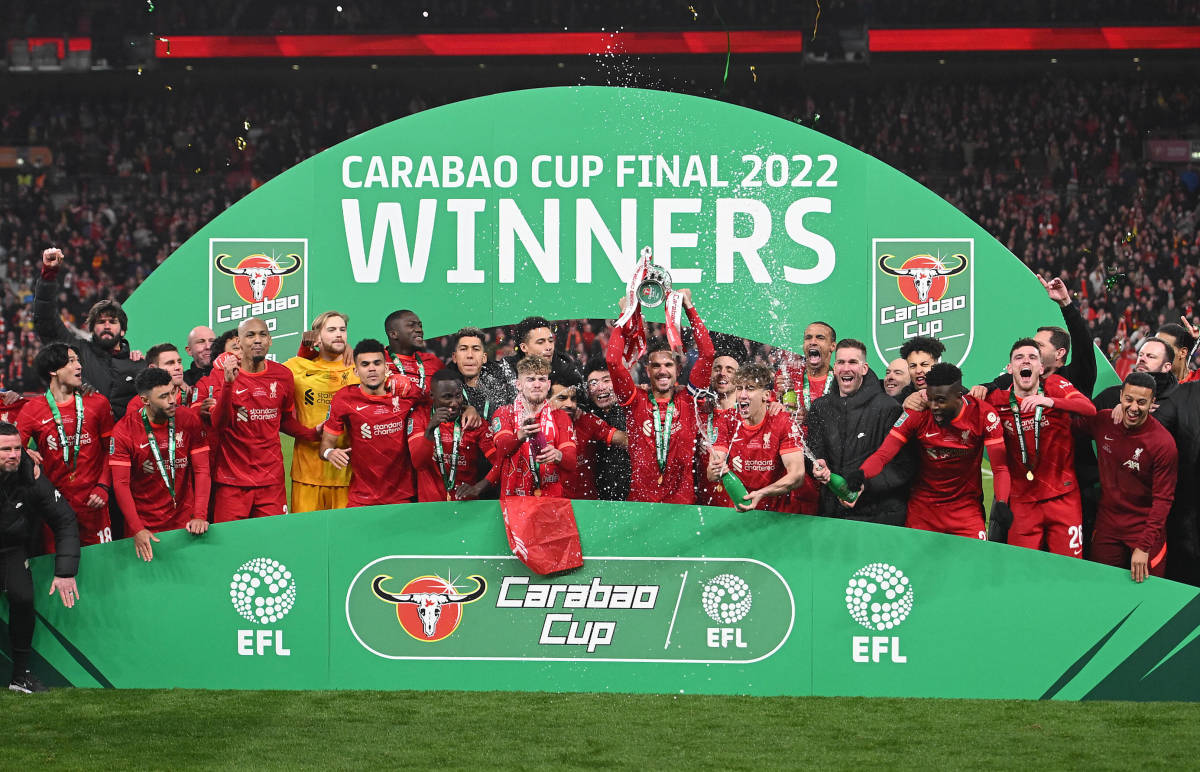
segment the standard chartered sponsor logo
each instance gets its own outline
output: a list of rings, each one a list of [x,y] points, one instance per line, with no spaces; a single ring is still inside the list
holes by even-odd
[[[705,584],[702,593],[702,605],[706,613],[713,621],[725,624],[736,624],[746,617],[752,606],[752,594],[747,583],[741,577],[731,574],[720,574]]]
[[[265,557],[258,557],[244,563],[234,574],[230,583],[230,597],[236,611],[248,621],[264,625],[278,622],[291,610],[295,602],[296,590],[291,572],[281,562]]]
[[[846,604],[851,617],[860,624],[870,630],[882,631],[894,629],[907,618],[913,606],[914,594],[910,580],[898,567],[887,563],[877,562],[862,567],[851,576],[846,589]]]

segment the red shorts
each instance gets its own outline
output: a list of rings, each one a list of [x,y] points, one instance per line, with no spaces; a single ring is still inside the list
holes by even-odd
[[[1118,538],[1111,536],[1102,529],[1098,529],[1093,534],[1089,552],[1089,560],[1120,568],[1130,571],[1133,549]],[[1167,551],[1165,542],[1150,551],[1149,574],[1156,577],[1164,577],[1166,569],[1166,557]]]
[[[1009,502],[1013,515],[1013,523],[1008,532],[1007,544],[1040,550],[1044,548],[1055,554],[1081,558],[1083,545],[1081,499],[1077,488],[1062,496],[1039,502],[1015,501]]]
[[[245,487],[219,484],[213,486],[212,498],[213,502],[214,522],[218,523],[235,521],[250,518],[287,514],[287,503],[286,492],[283,485],[256,487]]]
[[[78,525],[81,546],[89,546],[113,541],[108,503],[99,508],[91,508],[86,505],[86,501],[90,497],[90,493],[80,499],[70,497],[66,498],[69,504],[75,512]],[[53,552],[52,538],[47,546]]]
[[[935,507],[916,500],[909,499],[905,526],[911,528],[986,540],[986,534],[982,504],[973,504],[952,508],[943,505]]]

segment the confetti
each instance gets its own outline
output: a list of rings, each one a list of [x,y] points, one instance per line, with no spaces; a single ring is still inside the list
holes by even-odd
[[[821,13],[821,6],[819,0],[815,0],[817,11],[816,15],[814,19],[814,25],[813,29],[812,40],[816,41],[815,40],[817,32],[819,20]]]
[[[147,6],[146,13],[153,13],[155,10],[155,6],[152,0],[147,0]]]
[[[170,38],[165,37],[159,37],[157,41],[165,43],[165,54],[170,56],[171,52]]]
[[[1119,272],[1117,268],[1113,267],[1109,271],[1105,277],[1104,284],[1106,292],[1112,292],[1126,281],[1127,275],[1123,272]]]
[[[143,73],[143,67],[139,65],[136,72],[137,76],[141,76]]]
[[[245,150],[247,146],[247,141],[242,137],[240,136],[236,138],[235,143],[238,150]]]
[[[196,174],[200,174],[202,170],[200,169],[202,168],[198,167],[194,169],[194,173]]]
[[[757,79],[756,68],[752,64],[749,68],[754,83],[757,83]]]
[[[167,91],[173,91],[173,86],[168,84],[165,87]]]
[[[689,5],[688,10],[692,13],[693,17],[693,21],[698,20],[698,14],[693,5]]]
[[[243,125],[245,130],[249,130],[251,126],[250,122],[248,121],[244,121]]]
[[[731,37],[731,33],[722,16],[714,0],[713,5],[714,12],[717,18],[725,32],[727,45],[725,65],[721,89],[723,91],[727,85],[731,61],[732,50]]]

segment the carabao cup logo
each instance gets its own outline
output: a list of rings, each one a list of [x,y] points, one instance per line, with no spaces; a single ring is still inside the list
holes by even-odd
[[[433,576],[422,576],[410,580],[397,592],[392,589],[394,585],[391,577],[387,575],[377,575],[372,582],[372,591],[379,600],[396,605],[397,619],[405,631],[414,638],[426,642],[440,641],[453,634],[461,620],[463,604],[474,602],[485,594],[488,582],[481,576],[475,575],[468,577],[477,584],[473,591],[466,593],[459,592],[448,580]]]
[[[234,259],[231,255],[222,253],[215,257],[215,268],[225,274],[233,277],[234,287],[239,297],[246,303],[257,303],[267,300],[274,300],[279,296],[282,286],[282,278],[298,271],[303,263],[299,254],[289,254],[278,259],[259,253],[247,255],[234,264]]]
[[[872,256],[873,298],[872,330],[877,352],[884,363],[895,359],[906,340],[919,336],[935,337],[947,347],[941,361],[961,364],[968,353],[973,336],[973,300],[974,266],[973,239],[874,239]]]

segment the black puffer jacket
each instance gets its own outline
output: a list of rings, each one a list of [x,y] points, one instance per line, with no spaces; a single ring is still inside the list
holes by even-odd
[[[807,420],[807,443],[816,458],[824,459],[832,472],[844,475],[858,469],[865,460],[880,447],[902,411],[901,406],[884,392],[876,376],[869,370],[859,390],[846,398],[837,393],[825,395],[813,402]],[[821,515],[897,525],[902,525],[906,518],[908,491],[917,469],[917,459],[911,447],[906,447],[878,476],[866,481],[864,492],[852,509],[844,508],[828,487],[822,488],[819,511]]]
[[[34,545],[41,534],[41,525],[46,522],[54,533],[56,554],[55,575],[61,577],[74,577],[77,573],[80,555],[80,544],[75,514],[65,499],[56,491],[45,474],[35,480],[32,460],[23,452],[21,463],[17,471],[10,473],[0,472],[0,549],[20,548],[32,555]]]
[[[79,352],[83,381],[109,400],[116,420],[122,417],[129,402],[136,393],[134,382],[137,376],[146,366],[146,361],[131,361],[129,344],[123,338],[115,352],[95,343],[88,337],[73,333],[62,321],[57,301],[59,286],[58,281],[39,278],[35,286],[33,310],[35,331],[43,344],[62,342],[76,347]]]

